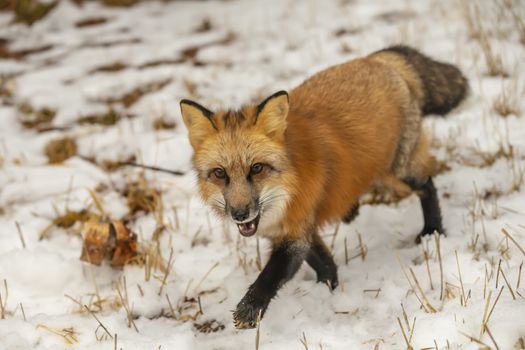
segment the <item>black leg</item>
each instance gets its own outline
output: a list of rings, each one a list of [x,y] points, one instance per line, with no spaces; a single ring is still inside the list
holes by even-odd
[[[307,263],[317,272],[317,281],[322,282],[327,284],[331,290],[335,289],[338,285],[337,267],[328,249],[319,235],[316,232],[313,236],[311,246],[307,256]]]
[[[359,204],[355,204],[347,214],[343,217],[342,221],[347,224],[348,224],[353,221],[358,214],[359,212]]]
[[[423,229],[416,238],[416,243],[420,243],[423,236],[434,233],[434,231],[444,234],[445,232],[442,225],[442,219],[437,192],[431,177],[429,177],[423,181],[417,181],[410,179],[405,181],[412,189],[417,191],[421,203],[424,220],[424,225]]]
[[[233,314],[234,321],[236,328],[255,328],[259,311],[263,315],[272,298],[276,295],[280,287],[294,276],[299,269],[307,255],[310,246],[305,242],[291,241],[285,241],[274,247],[270,259],[254,283],[249,288],[247,292],[238,305]]]

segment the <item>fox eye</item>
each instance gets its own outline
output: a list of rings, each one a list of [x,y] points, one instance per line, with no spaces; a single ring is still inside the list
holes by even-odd
[[[226,173],[224,169],[220,168],[216,168],[214,169],[213,170],[213,174],[214,174],[216,178],[220,179],[224,179],[226,177]]]
[[[260,163],[256,163],[251,166],[250,174],[251,173],[253,175],[260,173],[263,169],[263,165]]]

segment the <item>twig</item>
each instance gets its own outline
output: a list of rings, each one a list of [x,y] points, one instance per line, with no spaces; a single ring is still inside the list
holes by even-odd
[[[168,173],[176,176],[180,176],[184,175],[184,172],[176,170],[172,170],[158,167],[145,165],[129,162],[119,162],[119,165],[124,166],[128,166],[137,167],[150,170]]]
[[[20,301],[20,303],[21,310],[23,317],[24,321],[27,321],[26,316],[23,305]]]
[[[20,240],[24,249],[26,249],[26,245],[22,230],[21,229],[20,225],[18,221],[15,221],[15,225],[16,225]]]

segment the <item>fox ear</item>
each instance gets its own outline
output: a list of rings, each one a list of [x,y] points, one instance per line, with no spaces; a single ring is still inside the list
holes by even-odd
[[[216,126],[213,120],[213,113],[197,103],[190,100],[184,99],[180,103],[182,117],[185,125],[189,132],[189,136],[190,142],[194,149],[200,146],[204,139],[216,130],[217,130]]]
[[[278,91],[267,98],[257,106],[255,120],[255,124],[263,128],[265,134],[272,138],[281,139],[284,135],[287,124],[286,120],[289,108],[289,99],[287,91]]]

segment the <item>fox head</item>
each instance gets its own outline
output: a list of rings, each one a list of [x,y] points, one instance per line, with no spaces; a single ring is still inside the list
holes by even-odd
[[[180,103],[183,120],[189,132],[189,140],[194,151],[193,164],[197,172],[200,195],[222,218],[231,218],[243,236],[251,236],[257,232],[259,226],[269,227],[277,223],[283,213],[289,199],[290,177],[290,164],[284,144],[289,106],[288,92],[279,91],[257,105],[249,105],[235,111],[223,111],[213,112],[193,101],[183,99]]]

